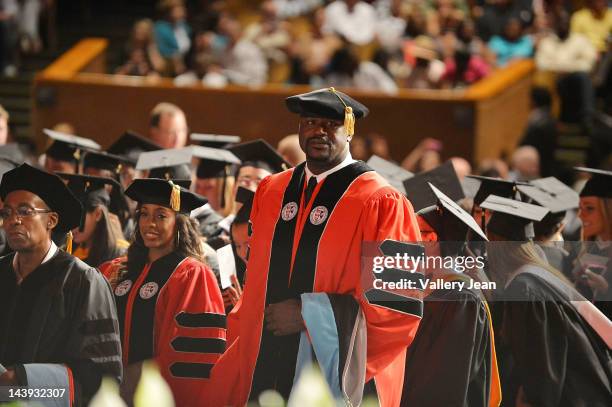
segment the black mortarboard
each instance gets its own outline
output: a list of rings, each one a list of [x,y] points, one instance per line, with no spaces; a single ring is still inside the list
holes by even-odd
[[[153,151],[162,149],[162,147],[147,138],[129,130],[121,135],[107,150],[109,153],[123,156],[128,159],[131,165],[136,165],[139,156],[142,152]]]
[[[591,177],[586,183],[580,194],[581,197],[588,196],[593,196],[601,198],[612,198],[612,171],[608,171],[597,169],[581,167],[575,167],[575,170],[590,173]]]
[[[355,120],[365,117],[369,112],[368,108],[359,102],[347,95],[332,88],[326,88],[310,92],[289,97],[285,101],[288,108],[291,112],[299,114],[303,117],[316,117],[327,118],[335,120],[343,120],[349,136],[354,135],[354,124]]]
[[[127,161],[125,158],[120,156],[101,151],[92,152],[87,151],[83,160],[83,167],[84,171],[89,168],[94,169],[102,170],[106,170],[110,171],[118,177],[122,167]]]
[[[577,208],[579,205],[579,196],[574,190],[563,183],[555,177],[549,177],[530,181],[530,185],[517,185],[517,189],[524,195],[530,198],[536,203],[549,209],[551,213],[557,213],[564,212],[569,209]]]
[[[538,205],[530,204],[523,202],[494,195],[489,195],[485,201],[480,204],[482,208],[494,211],[487,225],[487,230],[509,240],[516,241],[525,241],[534,238],[533,222],[541,221],[549,211],[548,209]]]
[[[474,197],[474,204],[479,205],[490,195],[495,195],[507,198],[513,198],[516,192],[516,185],[519,184],[527,185],[528,184],[514,181],[509,181],[498,178],[496,178],[474,175],[468,175],[469,178],[480,180],[480,185],[476,194]]]
[[[440,241],[453,242],[451,241],[462,242],[466,239],[468,228],[472,230],[485,240],[487,240],[486,236],[478,224],[471,215],[458,205],[450,198],[432,184],[428,183],[429,187],[437,198],[437,204],[434,206],[435,210],[427,210],[428,208],[422,210],[423,213],[419,213],[434,229],[438,235]]]
[[[127,209],[121,185],[115,180],[111,178],[79,174],[71,174],[58,172],[55,174],[68,181],[68,187],[82,204],[84,210],[80,225],[81,228],[84,228],[85,214],[98,206],[102,205],[110,209],[112,200],[116,201],[114,207]],[[110,194],[106,187],[108,185],[113,186]]]
[[[406,192],[407,197],[412,204],[415,211],[418,211],[429,206],[435,205],[438,199],[428,185],[430,183],[437,187],[453,200],[457,201],[464,198],[462,187],[451,162],[449,161],[431,170],[417,174],[413,177],[403,182]]]
[[[272,173],[275,173],[283,171],[291,167],[273,147],[263,139],[259,139],[250,141],[233,146],[228,149],[229,150],[242,161],[242,166],[251,165],[257,168],[273,169]],[[261,163],[265,163],[267,165],[262,165]]]
[[[230,146],[241,142],[241,138],[239,136],[227,135],[208,134],[192,133],[190,136],[190,140],[195,142],[199,142],[201,146],[209,147],[214,148],[226,148]]]
[[[142,153],[139,158],[136,167],[137,170],[149,170],[148,178],[158,178],[170,180],[191,180],[191,162],[193,155],[193,149],[190,147],[182,147],[184,148],[168,149],[146,152]]]
[[[241,187],[237,188],[235,201],[242,203],[241,207],[238,211],[235,218],[234,217],[233,223],[248,223],[255,193],[247,188]]]
[[[13,191],[22,190],[28,191],[40,197],[51,210],[58,213],[59,217],[58,224],[56,230],[61,233],[66,233],[79,225],[83,209],[80,202],[58,176],[38,169],[27,164],[23,164],[18,167],[4,174],[0,183],[0,198],[4,200],[9,193]]]
[[[402,193],[407,194],[403,184],[404,181],[414,176],[414,174],[406,170],[400,166],[392,162],[375,155],[373,154],[367,162],[368,166],[372,168],[390,183],[395,188]]]
[[[53,140],[53,144],[47,149],[46,154],[48,156],[62,161],[79,162],[81,157],[81,151],[96,151],[101,149],[101,145],[90,139],[56,131],[48,129],[43,129],[44,134],[45,134]]]
[[[197,178],[223,178],[226,174],[226,167],[233,164],[237,165],[241,164],[241,160],[230,151],[222,149],[207,147],[197,146],[189,146],[192,148],[194,156],[200,159],[197,170]]]
[[[141,204],[154,204],[170,208],[177,212],[188,214],[193,210],[207,204],[207,199],[186,189],[171,181],[160,179],[147,178],[149,179],[137,179],[125,190],[125,195]]]

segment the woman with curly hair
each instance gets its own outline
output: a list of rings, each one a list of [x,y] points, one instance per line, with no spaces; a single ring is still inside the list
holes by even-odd
[[[101,267],[101,271],[108,277],[114,275],[118,280],[114,290],[120,322],[125,378],[121,389],[122,397],[131,403],[136,385],[139,380],[143,360],[154,359],[171,388],[177,406],[193,405],[194,400],[208,380],[212,367],[225,348],[225,315],[222,297],[213,272],[202,261],[203,256],[201,238],[189,216],[190,211],[207,203],[205,199],[169,181],[160,179],[137,179],[126,189],[126,195],[138,203],[136,232],[134,241],[128,249],[127,259],[117,259]]]

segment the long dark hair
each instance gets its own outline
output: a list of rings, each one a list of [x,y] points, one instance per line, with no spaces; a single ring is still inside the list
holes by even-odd
[[[108,260],[112,259],[118,255],[117,250],[117,241],[124,238],[123,237],[112,224],[110,218],[108,209],[103,205],[99,205],[102,214],[100,220],[98,221],[90,239],[92,243],[90,246],[89,253],[86,262],[93,267],[96,267]],[[94,211],[97,207],[93,207],[88,210],[89,214]]]
[[[204,255],[201,243],[201,236],[198,229],[197,222],[184,214],[176,213],[175,232],[179,237],[178,242],[175,238],[175,252],[186,257],[191,257],[201,262],[204,262]],[[148,260],[148,249],[144,244],[139,228],[139,208],[136,213],[137,224],[135,228],[132,243],[128,248],[127,261],[128,272],[138,274],[144,267]]]

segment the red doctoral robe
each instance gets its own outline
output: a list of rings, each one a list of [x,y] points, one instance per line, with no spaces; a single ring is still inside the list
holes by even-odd
[[[205,265],[195,259],[173,252],[147,265],[138,273],[128,272],[114,288],[114,292],[120,321],[123,363],[127,373],[122,388],[122,395],[129,397],[139,379],[140,365],[143,360],[154,359],[171,389],[177,406],[202,405],[197,399],[202,387],[208,383],[211,369],[225,348],[225,314],[222,296],[213,272]],[[100,266],[101,272],[106,276],[113,274],[113,269],[124,265],[125,258],[119,258]]]
[[[362,373],[366,381],[374,377],[382,406],[397,406],[401,397],[406,349],[414,338],[422,313],[422,303],[417,301],[400,311],[368,302],[363,294],[369,287],[363,287],[361,278],[362,246],[363,242],[381,242],[386,239],[415,242],[420,240],[418,225],[410,202],[363,162],[355,162],[329,175],[317,186],[309,203],[304,203],[305,176],[304,165],[264,179],[258,188],[251,213],[252,233],[245,285],[242,298],[228,317],[228,348],[213,369],[211,380],[215,391],[205,395],[206,405],[243,406],[263,389],[275,387],[284,395],[293,378],[300,334],[274,338],[263,326],[265,305],[302,296],[302,313],[304,317],[304,293],[327,293],[333,306],[337,297],[347,298],[354,303],[358,312],[365,317],[363,324],[367,337],[367,356]],[[341,310],[333,309],[338,331],[338,342],[344,342],[347,335],[342,335],[341,319],[345,318]],[[346,361],[342,355],[344,346],[340,343],[340,364]],[[341,374],[341,387],[346,386],[346,378]],[[319,333],[308,330],[309,338]],[[343,389],[345,398],[349,390]]]

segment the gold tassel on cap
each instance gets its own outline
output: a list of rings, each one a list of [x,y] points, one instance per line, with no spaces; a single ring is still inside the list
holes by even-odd
[[[346,104],[339,94],[336,91],[334,87],[330,87],[328,90],[335,94],[344,106],[345,108],[344,122],[344,126],[346,130],[349,137],[351,137],[354,135],[355,125],[355,116],[352,107],[346,105]]]
[[[181,193],[180,186],[175,184],[171,181],[169,181],[170,184],[172,188],[170,198],[170,208],[176,212],[180,212],[181,200],[180,195]]]
[[[66,252],[70,254],[72,254],[73,246],[73,235],[71,231],[70,230],[67,234],[66,243]]]

